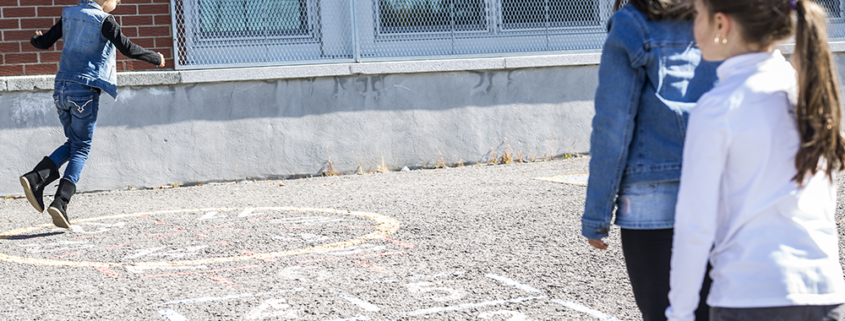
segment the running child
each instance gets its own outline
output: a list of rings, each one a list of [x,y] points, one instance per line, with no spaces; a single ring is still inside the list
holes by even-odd
[[[62,37],[64,42],[54,89],[53,99],[67,140],[48,157],[44,157],[33,170],[21,176],[19,180],[30,203],[39,213],[44,211],[43,194],[44,188],[59,177],[59,167],[66,163],[68,164],[60,181],[53,201],[47,210],[56,226],[70,228],[66,207],[76,190],[76,185],[89,154],[98,113],[100,93],[105,92],[113,97],[117,97],[116,49],[126,56],[163,67],[165,62],[163,54],[146,50],[133,43],[121,33],[120,27],[111,13],[121,0],[81,0],[77,6],[68,7],[63,10],[62,17],[45,35],[37,30],[30,43],[38,49],[48,49]]]

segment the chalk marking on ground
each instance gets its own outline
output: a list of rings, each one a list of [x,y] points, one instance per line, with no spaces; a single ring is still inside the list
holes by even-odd
[[[590,308],[575,302],[563,300],[555,299],[550,300],[550,301],[589,315],[603,321],[622,321],[614,317],[601,312]]]
[[[489,301],[477,303],[463,304],[454,306],[423,309],[402,313],[399,315],[405,317],[408,316],[416,316],[435,313],[468,309],[478,308],[509,303],[522,303],[526,301],[542,299],[546,298],[546,296],[540,296],[536,297],[522,297],[513,299]]]
[[[589,174],[578,174],[576,175],[565,175],[548,177],[544,177],[534,178],[536,180],[551,181],[551,182],[571,184],[580,185],[586,186],[588,182]]]
[[[213,274],[207,274],[206,277],[210,278],[210,279],[223,285],[227,287],[237,287],[238,285],[231,281],[219,275]]]
[[[188,319],[177,312],[173,310],[169,309],[163,309],[159,311],[159,313],[166,318],[171,321],[188,321]]]
[[[406,252],[390,252],[388,253],[382,253],[374,254],[360,255],[354,256],[352,257],[359,258],[380,257],[387,256],[396,255],[400,255],[408,253]]]
[[[530,293],[538,293],[536,294],[543,293],[537,289],[527,285],[523,284],[511,279],[505,277],[490,273],[484,275],[484,276],[498,281],[506,285],[511,286]]]
[[[252,255],[257,254],[256,252],[249,250],[239,250],[239,252],[244,254],[247,255]],[[267,262],[274,262],[277,260],[273,258],[268,258],[266,259],[262,259],[262,261]]]
[[[216,211],[212,211],[207,213],[206,214],[199,218],[199,220],[205,220],[215,218],[216,215],[220,213]]]
[[[380,273],[384,273],[389,272],[388,270],[382,267],[374,265],[372,263],[364,261],[355,260],[353,262],[360,265],[368,268],[376,272]]]
[[[253,215],[253,213],[255,210],[256,209],[248,208],[250,209],[246,209],[239,214],[238,217],[245,217]]]
[[[158,306],[174,304],[181,304],[179,305],[187,304],[200,303],[238,299],[271,295],[291,292],[295,292],[304,291],[306,288],[295,288],[291,289],[287,289],[267,292],[257,293],[256,294],[248,293],[232,295],[220,297],[203,297],[171,301],[166,302],[153,305],[154,306]]]
[[[107,267],[100,266],[96,266],[95,269],[104,274],[111,277],[118,277],[121,275],[120,274],[112,270]]]
[[[379,223],[376,230],[367,234],[347,240],[309,248],[242,256],[213,258],[192,260],[176,261],[142,262],[134,263],[135,266],[163,266],[196,265],[232,262],[250,260],[255,260],[312,253],[320,253],[361,244],[369,240],[382,239],[396,232],[402,224],[394,218],[377,213],[343,210],[311,208],[277,207],[254,208],[263,211],[281,210],[304,211],[342,214],[367,218]],[[55,266],[78,267],[109,266],[109,267],[124,266],[133,263],[111,262],[63,261],[59,260],[21,257],[0,253],[0,261],[26,264]],[[129,217],[148,217],[152,215],[163,215],[167,214],[216,211],[221,212],[238,210],[238,208],[214,208],[212,209],[192,209],[148,212],[107,216],[73,220],[70,224]],[[44,224],[35,226],[16,229],[0,233],[0,242],[15,236],[47,228],[52,228],[54,224]]]
[[[368,302],[361,299],[342,292],[336,292],[337,295],[355,305],[361,308],[366,311],[375,312],[380,311],[380,308]]]
[[[122,244],[116,245],[104,247],[103,249],[112,249],[120,247],[127,246],[131,245],[131,243],[124,243]]]
[[[406,248],[417,248],[417,246],[406,242],[400,241],[385,237],[383,240],[389,242],[399,245]]]

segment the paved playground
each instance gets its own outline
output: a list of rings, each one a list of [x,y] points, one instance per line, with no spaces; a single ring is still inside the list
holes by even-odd
[[[53,228],[47,214],[37,214],[24,198],[0,201],[3,227],[0,236],[0,314],[6,320],[290,320],[635,320],[639,318],[623,265],[617,230],[611,231],[610,250],[602,252],[590,248],[579,233],[585,188],[583,184],[589,161],[588,157],[537,163],[421,170],[279,181],[248,181],[164,189],[102,192],[76,195],[71,204],[72,230]]]

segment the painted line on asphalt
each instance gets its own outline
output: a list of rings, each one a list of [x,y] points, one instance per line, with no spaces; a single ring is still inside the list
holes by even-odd
[[[356,297],[347,294],[342,292],[336,292],[337,295],[346,300],[361,308],[366,311],[375,312],[380,311],[380,308],[368,302]]]
[[[291,289],[287,289],[267,292],[257,293],[256,294],[248,293],[219,297],[203,297],[188,299],[170,301],[163,303],[152,305],[155,306],[160,306],[164,305],[177,304],[181,305],[186,304],[201,303],[219,301],[223,301],[246,298],[255,297],[278,294],[291,292],[295,292],[304,291],[306,288],[295,288]]]
[[[250,260],[255,260],[313,253],[321,253],[362,244],[369,240],[382,239],[396,232],[402,226],[399,221],[391,217],[375,213],[344,210],[311,208],[277,207],[264,207],[253,210],[275,210],[299,212],[303,211],[342,214],[367,218],[379,223],[376,231],[344,241],[308,248],[269,253],[264,253],[244,256],[224,257],[179,261],[139,262],[131,265],[149,267],[160,266],[200,265],[204,264],[223,263]],[[59,260],[21,257],[0,253],[0,261],[25,264],[69,267],[118,266],[125,266],[131,263],[113,262],[63,261]],[[161,215],[179,213],[187,213],[216,211],[220,212],[237,210],[241,208],[214,208],[212,209],[193,209],[162,211],[115,215],[74,220],[70,223],[75,224],[94,221],[130,217],[141,217],[153,220],[149,215]],[[52,227],[54,224],[43,224],[36,226],[16,229],[0,233],[0,241],[38,230]]]
[[[496,274],[489,273],[484,275],[484,276],[498,281],[506,285],[511,286],[530,293],[538,293],[536,294],[543,293],[537,289],[527,285],[520,283],[516,281]]]
[[[365,316],[360,316],[351,318],[344,319],[340,319],[330,320],[331,321],[365,321],[370,320],[370,318]]]
[[[159,313],[166,318],[171,321],[188,321],[188,319],[177,312],[173,310],[169,309],[163,309],[159,311]]]
[[[533,178],[536,180],[541,180],[554,182],[558,183],[562,183],[580,185],[586,186],[589,178],[589,174],[578,174],[574,175],[566,175],[546,177]]]
[[[589,315],[603,321],[622,321],[614,317],[601,312],[590,308],[575,302],[563,300],[555,299],[550,300],[550,301]]]
[[[417,316],[435,313],[468,309],[472,309],[509,303],[522,303],[526,301],[542,299],[546,298],[546,296],[540,296],[536,297],[523,297],[505,300],[488,301],[479,303],[463,304],[454,306],[423,309],[402,313],[399,315],[405,317],[410,316]]]

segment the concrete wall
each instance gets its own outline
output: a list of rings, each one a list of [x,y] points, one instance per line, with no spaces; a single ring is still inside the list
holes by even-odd
[[[184,81],[189,75],[157,74],[159,85],[122,87],[117,101],[103,95],[93,148],[78,187],[82,191],[156,187],[163,185],[318,174],[328,168],[330,158],[335,171],[353,173],[361,164],[365,171],[375,171],[382,162],[389,168],[433,166],[442,158],[447,164],[487,162],[493,149],[500,154],[506,147],[529,158],[588,151],[593,94],[597,84],[597,55],[589,63],[566,66],[554,63],[507,68],[507,63],[480,68],[440,68],[438,73],[423,69],[410,73],[399,70],[383,72],[391,63],[366,73],[353,68],[369,68],[360,64],[347,68],[349,75],[216,82]],[[22,79],[9,79],[0,90],[0,149],[5,157],[0,170],[0,195],[18,195],[23,193],[16,179],[65,140],[49,92],[51,78],[36,79],[21,92]],[[204,71],[210,78],[233,71]],[[238,70],[239,76],[250,71]]]

